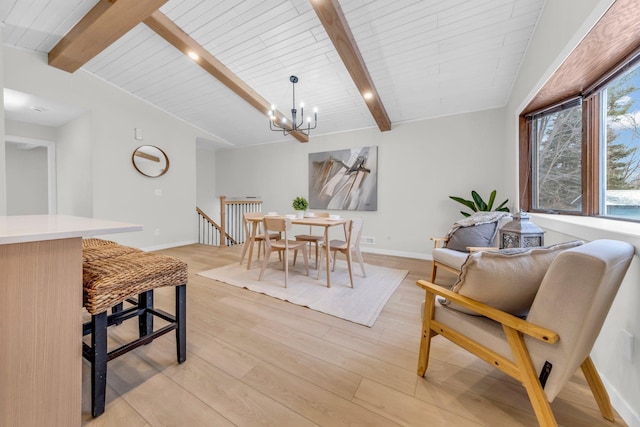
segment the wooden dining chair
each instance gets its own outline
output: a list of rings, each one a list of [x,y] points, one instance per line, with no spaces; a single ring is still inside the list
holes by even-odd
[[[366,277],[363,258],[360,249],[360,239],[364,221],[363,218],[356,218],[346,222],[346,241],[338,240],[330,240],[329,245],[333,256],[332,271],[335,271],[335,265],[338,251],[346,256],[350,282],[350,285],[353,289],[352,260],[352,254],[355,254],[361,267],[363,277]],[[320,243],[320,257],[317,278],[320,278],[320,267],[322,264],[322,259],[325,252],[324,243]]]
[[[324,234],[316,235],[312,234],[312,230],[313,226],[309,226],[309,234],[304,234],[296,235],[295,238],[296,241],[304,241],[315,245],[315,251],[316,269],[320,268],[319,267],[318,260],[318,252],[319,244],[323,242],[325,238]],[[330,217],[328,212],[315,213],[316,217],[326,218]]]
[[[262,229],[264,224],[260,220],[257,225],[258,228],[255,235],[252,243],[250,240],[252,226],[256,222],[258,218],[261,218],[265,215],[261,212],[252,212],[250,213],[244,213],[243,218],[245,234],[245,242],[239,263],[242,264],[245,256],[250,244],[258,243],[258,254],[257,259],[260,260],[260,251],[265,252],[264,242],[267,235]],[[281,233],[272,233],[268,234],[269,239],[277,240],[281,239]],[[247,264],[250,265],[250,259]]]
[[[289,263],[289,251],[293,250],[297,254],[298,249],[302,251],[306,271],[306,275],[309,275],[308,257],[307,242],[303,241],[289,240],[288,236],[288,232],[291,228],[291,220],[287,218],[271,218],[265,217],[263,221],[265,234],[276,233],[283,235],[283,239],[278,240],[264,239],[266,251],[258,280],[261,280],[270,258],[272,252],[276,251],[282,254],[282,259],[285,276],[284,286],[287,287]]]

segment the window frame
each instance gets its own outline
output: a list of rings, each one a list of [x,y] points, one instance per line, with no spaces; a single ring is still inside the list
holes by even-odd
[[[565,103],[573,98],[580,97],[582,101],[582,210],[553,212],[562,215],[595,216],[623,221],[640,222],[640,220],[600,215],[600,101],[602,89],[633,66],[640,63],[640,7],[634,6],[627,0],[617,0],[602,17],[533,98],[529,104],[519,115],[518,168],[520,209],[531,212],[550,213],[543,209],[532,209],[532,145],[530,140],[531,130],[527,117]]]

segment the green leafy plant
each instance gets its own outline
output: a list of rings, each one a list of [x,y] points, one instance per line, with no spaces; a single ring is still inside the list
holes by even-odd
[[[292,205],[295,210],[306,210],[308,207],[308,201],[303,197],[299,196],[294,199]]]
[[[496,195],[496,190],[493,190],[491,193],[487,202],[485,202],[481,196],[475,191],[471,191],[472,200],[467,200],[460,197],[452,196],[448,196],[453,200],[464,205],[469,208],[474,212],[485,211],[493,211],[510,212],[508,207],[504,206],[510,201],[507,199],[494,209],[493,208],[494,203]],[[468,212],[460,211],[463,216],[468,217],[472,215]]]

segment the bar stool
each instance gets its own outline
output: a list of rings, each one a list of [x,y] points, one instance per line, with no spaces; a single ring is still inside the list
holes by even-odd
[[[107,362],[138,347],[149,343],[156,338],[173,330],[176,332],[177,363],[183,363],[186,359],[186,300],[187,266],[184,262],[172,257],[144,252],[115,244],[113,245],[104,244],[105,251],[101,258],[92,248],[92,244],[88,242],[85,261],[83,261],[83,288],[84,306],[91,315],[91,321],[83,324],[83,336],[91,334],[91,345],[83,344],[83,355],[91,364],[91,376],[92,416],[96,417],[102,414],[105,409]],[[138,317],[139,338],[110,351],[107,348],[107,328],[134,317]],[[153,289],[166,286],[175,286],[175,316],[153,307]],[[153,327],[154,315],[169,323],[156,331]],[[124,301],[133,305],[126,309],[121,308],[108,316],[108,310],[113,307],[120,307]]]

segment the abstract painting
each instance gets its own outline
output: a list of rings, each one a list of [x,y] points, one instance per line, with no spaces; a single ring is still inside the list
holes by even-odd
[[[368,147],[356,148],[309,154],[309,196],[310,208],[321,209],[377,211],[377,145]]]

